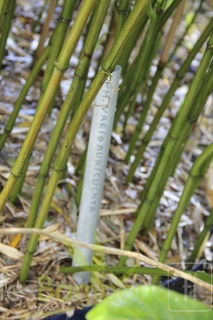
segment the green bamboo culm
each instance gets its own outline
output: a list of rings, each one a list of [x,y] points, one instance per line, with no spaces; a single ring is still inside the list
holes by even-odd
[[[126,85],[124,81],[121,87],[121,92],[118,99],[118,107],[115,116],[114,124],[116,125],[120,117],[129,102],[131,110],[133,105],[134,106],[136,98],[142,85],[142,80],[146,72],[145,66],[149,65],[149,55],[153,45],[157,29],[156,25],[158,21],[157,20],[157,13],[153,9],[151,5],[149,7],[148,14],[150,17],[149,26],[146,34],[145,42],[141,47],[139,54],[138,53],[136,68],[134,73],[134,77],[131,77],[131,81],[128,85],[128,90],[126,90]]]
[[[106,40],[104,44],[104,48],[103,53],[100,60],[98,64],[98,68],[100,66],[103,61],[106,57],[113,43],[117,41],[119,36],[126,21],[131,11],[131,0],[123,0],[119,1],[117,0],[114,2],[114,6],[112,6],[112,11],[111,20],[109,26],[109,30],[107,34]],[[135,30],[135,32],[131,39],[132,44],[129,43],[128,47],[125,51],[120,59],[119,64],[122,68],[123,75],[124,65],[128,65],[128,58],[132,50],[136,40],[138,37],[139,29],[141,32],[141,28],[139,24]]]
[[[111,74],[119,60],[126,46],[128,46],[128,40],[134,33],[136,27],[146,13],[147,6],[151,2],[147,0],[142,2],[139,1],[135,6],[124,26],[122,34],[112,48],[102,66],[85,95],[84,98],[76,111],[71,123],[68,129],[54,165],[53,171],[50,177],[49,183],[35,225],[36,228],[42,228],[47,216],[48,212],[61,172],[63,171],[67,161],[74,138],[83,119],[87,111],[102,85],[107,77]],[[32,235],[28,244],[22,267],[19,276],[20,283],[24,283],[27,277],[34,252],[35,252],[39,236],[34,234]]]
[[[168,59],[169,51],[173,37],[181,16],[183,8],[184,3],[180,3],[174,15],[174,18],[171,26],[166,38],[165,38],[160,59],[157,68],[157,70],[152,80],[152,83],[148,91],[146,100],[144,103],[143,109],[130,142],[128,151],[125,158],[125,163],[129,163],[130,158],[134,151],[139,135],[142,130],[147,114],[150,108],[150,106],[156,87],[164,69],[168,63]],[[142,157],[142,153],[138,151],[137,156],[137,160],[135,159],[134,163],[134,167],[132,166],[130,170],[129,174],[127,178],[127,182],[130,182],[136,169],[138,162]],[[144,139],[142,140],[143,148],[145,151],[146,142],[144,146]],[[149,141],[146,140],[148,144]],[[142,146],[138,147],[141,148]]]
[[[156,0],[154,4],[154,7],[157,12],[162,12],[164,9],[166,5],[167,0]]]
[[[173,42],[175,32],[180,22],[182,14],[184,7],[185,1],[181,1],[174,13],[173,20],[168,33],[164,40],[164,44],[161,55],[156,74],[152,80],[152,84],[150,89],[147,94],[147,98],[144,103],[144,107],[137,125],[136,133],[133,136],[131,140],[130,147],[126,156],[126,162],[130,160],[131,153],[135,147],[134,140],[136,144],[139,133],[142,129],[143,124],[146,118],[154,92],[161,74],[163,70],[167,64],[169,50],[171,46],[172,40]],[[158,15],[158,22],[156,26],[158,29],[157,35],[154,42],[149,54],[150,59],[145,59],[144,75],[143,78],[146,83],[150,76],[150,69],[152,65],[152,62],[158,51],[161,43],[162,43],[162,33],[158,30],[161,21],[161,16],[163,15],[164,5],[159,3],[159,8],[154,7],[156,11],[162,13]],[[127,113],[124,125],[125,127],[132,110],[135,108],[133,102]],[[146,91],[146,88],[143,89]]]
[[[196,243],[193,250],[192,251],[190,256],[187,260],[188,262],[192,262],[196,261],[197,256],[201,247],[202,247],[203,242],[205,239],[208,233],[211,229],[213,225],[213,208],[212,208],[209,213],[209,215],[206,220],[204,226],[203,230],[201,231],[199,235]]]
[[[143,199],[142,203],[137,212],[137,218],[127,238],[125,247],[126,251],[131,249],[135,239],[142,226],[146,222],[147,230],[152,222],[164,188],[168,178],[174,170],[174,164],[177,164],[176,160],[176,156],[182,148],[183,143],[185,143],[191,130],[192,124],[190,118],[190,111],[194,110],[196,98],[196,94],[202,86],[202,81],[204,80],[206,72],[210,65],[212,57],[212,47],[213,35],[211,35],[207,45],[207,47],[199,67],[183,103],[163,144],[157,160],[150,176],[147,182],[148,188],[144,191],[145,195]],[[123,257],[119,261],[118,266],[122,266],[125,262],[127,258]]]
[[[0,147],[2,139],[4,143],[4,140],[11,131],[15,122],[18,113],[26,95],[32,84],[36,78],[36,76],[40,69],[43,64],[48,57],[47,67],[45,71],[44,78],[49,80],[51,76],[52,71],[54,67],[54,62],[58,56],[59,52],[61,49],[69,24],[70,23],[74,5],[73,1],[71,2],[66,0],[63,7],[60,19],[47,47],[46,47],[41,55],[36,62],[34,68],[30,74],[28,79],[22,90],[16,103],[7,125],[5,127],[5,131],[3,136],[0,140]],[[30,160],[31,154],[29,154],[24,164],[22,174],[12,191],[10,198],[10,202],[14,203],[18,200],[18,196],[21,192],[23,184],[24,183],[27,170]],[[42,95],[46,88],[46,84],[42,82],[40,100],[42,97]],[[50,67],[50,63],[52,63],[52,68]],[[60,34],[60,40],[58,39]],[[53,62],[53,56],[55,59]],[[50,103],[54,103],[54,99],[53,101]]]
[[[66,267],[62,267],[60,268],[60,272],[68,274],[73,274],[79,272],[85,271],[90,272],[96,272],[111,273],[121,275],[145,274],[154,275],[165,276],[169,276],[168,272],[166,272],[163,270],[157,268],[151,267],[117,267],[101,265],[87,265],[89,266],[84,266]]]
[[[196,10],[193,14],[192,18],[191,18],[189,23],[188,23],[186,28],[183,34],[179,40],[175,45],[175,46],[170,55],[169,60],[170,62],[172,58],[172,56],[173,58],[177,50],[181,45],[184,40],[185,37],[188,33],[190,29],[193,25],[197,16],[197,15],[200,11],[202,7],[202,5],[204,1],[205,0],[200,0],[200,2]]]
[[[124,130],[125,130],[128,120],[132,113],[135,107],[136,101],[138,95],[141,90],[145,88],[150,68],[153,58],[155,55],[159,45],[159,33],[157,33],[157,26],[160,19],[160,15],[155,12],[151,6],[149,6],[148,15],[150,20],[149,23],[149,27],[146,34],[144,44],[140,47],[143,48],[141,55],[140,62],[138,66],[135,76],[137,78],[137,82],[135,84],[135,90],[132,97],[127,111],[125,115],[124,126]],[[120,116],[118,111],[116,117]]]
[[[57,43],[59,48],[61,48],[61,43],[54,41],[56,37],[58,40],[58,34],[60,34],[60,40],[65,38],[66,32],[68,25],[68,21],[70,21],[72,13],[72,6],[70,9],[70,1],[66,0],[64,6],[62,10],[61,17],[58,23],[54,33],[50,40],[48,45],[43,52],[40,58],[36,62],[24,86],[23,87],[15,104],[12,112],[1,136],[0,137],[0,150],[2,149],[6,140],[8,136],[12,130],[18,114],[23,103],[27,93],[36,79],[37,76],[41,68],[48,58],[48,65],[53,55],[52,52],[58,52],[55,47],[55,43]],[[44,78],[47,72],[49,76],[51,75],[47,68],[44,76]],[[46,87],[42,86],[42,93]],[[52,70],[54,67],[54,63],[52,63]],[[16,198],[15,194],[18,192],[14,192],[14,198]],[[48,56],[51,51],[51,57]],[[64,12],[66,13],[64,16]],[[24,174],[23,179],[24,181]],[[62,33],[61,31],[62,28]],[[19,189],[21,188],[16,188]]]
[[[26,82],[21,91],[17,100],[15,104],[12,112],[6,125],[5,124],[4,132],[1,134],[0,139],[0,149],[1,151],[7,138],[11,132],[15,123],[18,114],[29,90],[36,79],[37,76],[42,67],[46,60],[49,54],[50,49],[49,45],[44,51],[42,55],[38,60],[30,74]]]
[[[3,58],[5,54],[5,49],[6,43],[11,26],[12,21],[14,12],[16,5],[16,0],[12,0],[8,1],[2,1],[7,3],[6,4],[2,3],[0,8],[1,10],[1,17],[0,24],[3,18],[4,20],[4,27],[2,27],[2,31],[0,28],[1,33],[0,38],[0,68],[1,70],[2,62]]]
[[[0,32],[2,32],[2,29],[4,18],[6,6],[7,6],[9,1],[1,0],[0,3]]]
[[[199,235],[197,241],[193,250],[188,260],[190,262],[192,262],[196,260],[199,250],[206,236],[213,224],[213,209],[211,208],[209,215],[204,224],[204,228],[203,229]],[[212,91],[213,83],[213,79],[212,75],[213,69],[213,59],[211,63],[211,68],[210,68],[206,77],[205,85],[203,90],[205,91],[206,90],[206,96]],[[197,104],[200,104],[202,99],[199,94],[199,96],[197,102]],[[196,114],[193,113],[191,116],[193,120],[196,115]],[[205,96],[205,92],[204,91],[204,94]]]
[[[148,81],[150,77],[150,70],[153,60],[156,55],[159,48],[159,45],[161,41],[161,34],[157,34],[159,35],[156,35],[156,40],[152,45],[152,49],[151,49],[148,61],[145,64],[144,70],[141,75],[141,77],[143,73],[143,78],[141,78],[141,85],[140,87],[138,83],[138,92],[143,98],[146,101],[144,98],[145,94],[147,96],[149,93]],[[125,117],[123,127],[124,132],[128,122],[129,118],[133,112],[136,104],[137,95],[135,95],[134,99],[131,101],[129,106],[127,110],[124,115]],[[135,103],[132,102],[135,100]]]
[[[120,34],[120,33],[126,20],[127,19],[130,12],[130,1],[128,0],[119,0],[121,1],[116,1],[115,5],[116,19],[116,25],[115,42]]]
[[[0,196],[0,211],[3,208],[10,195],[13,188],[17,180],[22,174],[23,167],[26,160],[29,154],[31,153],[34,142],[36,139],[39,131],[49,107],[51,102],[56,94],[58,87],[64,71],[68,68],[70,58],[75,48],[75,46],[81,34],[87,20],[93,9],[95,4],[95,0],[83,0],[79,13],[71,30],[69,35],[66,40],[64,44],[59,57],[55,64],[54,70],[50,79],[47,87],[41,99],[40,99],[36,114],[34,118],[25,140],[22,146],[21,150],[11,171],[11,173]]]
[[[94,27],[90,29],[91,35],[88,35],[88,37],[85,42],[85,47],[82,51],[83,53],[80,60],[79,64],[75,72],[73,84],[77,91],[77,97],[73,99],[72,104],[73,105],[72,110],[75,113],[79,105],[82,98],[85,87],[86,80],[86,76],[88,71],[89,66],[88,61],[89,63],[88,57],[92,56],[93,51],[97,40],[97,32],[101,31],[97,29],[97,25],[101,28],[102,23],[97,14],[97,20],[94,15],[94,21],[93,23]],[[80,203],[81,194],[83,182],[84,169],[87,151],[87,147],[81,156],[79,161],[75,169],[76,174],[80,173],[80,177],[75,197],[76,204],[79,205]],[[97,13],[99,9],[101,17],[102,20],[104,11],[98,5]],[[109,7],[110,1],[108,5]]]
[[[197,122],[198,118],[199,117],[208,98],[212,91],[213,83],[213,79],[212,75],[213,69],[213,60],[212,60],[204,76],[201,87],[200,86],[200,91],[197,92],[198,96],[195,100],[192,108],[190,111],[188,118],[188,122],[192,125]],[[177,152],[175,156],[175,160],[173,168],[171,175],[173,175],[175,169],[179,161],[184,148],[185,143],[182,143],[182,150],[180,147],[179,152],[180,153]]]
[[[41,87],[42,91],[44,92],[48,84],[50,78],[52,74],[54,67],[54,63],[58,57],[62,47],[64,40],[66,36],[69,25],[71,21],[72,16],[75,4],[76,4],[76,0],[65,0],[63,6],[60,18],[55,30],[52,42],[52,46],[50,54],[48,58],[47,64],[46,68]]]
[[[168,91],[155,117],[148,130],[144,136],[140,145],[136,153],[135,158],[129,170],[127,177],[127,182],[132,181],[135,171],[144,154],[146,147],[150,141],[153,133],[162,116],[173,96],[180,83],[188,69],[192,61],[199,50],[203,44],[209,36],[213,27],[213,21],[210,21],[206,28],[184,62],[179,70]],[[130,150],[127,154],[127,160],[129,159],[137,141],[138,135],[139,137],[140,127],[145,120],[145,118],[141,116],[138,126],[134,134],[130,143]],[[153,87],[157,80],[156,78],[151,88],[153,91]],[[150,96],[149,94],[147,104],[150,103]],[[146,102],[145,105],[146,107]]]
[[[168,277],[173,275],[160,269],[152,267],[118,267],[91,265],[87,265],[89,266],[69,267],[64,267],[60,268],[60,272],[67,274],[71,274],[71,275],[77,272],[87,271],[88,272],[92,273],[96,272],[109,273],[121,275],[121,274],[124,276],[128,276],[136,274],[140,274],[156,276],[164,276]],[[195,276],[199,279],[200,279],[208,283],[212,284],[212,279],[210,275],[202,271],[190,271],[188,270],[184,272],[191,274],[189,275]]]
[[[75,95],[70,102],[72,108],[72,112],[74,115],[77,110],[82,99],[83,95],[85,91],[85,87],[88,73],[91,59],[94,52],[103,23],[107,13],[107,9],[108,9],[110,5],[110,1],[108,0],[102,3],[101,7],[98,2],[91,18],[90,24],[87,37],[84,44],[81,54],[79,63],[75,71],[74,76],[72,87],[70,89],[70,94],[67,95],[71,95],[71,92],[75,91]]]
[[[123,86],[123,82],[126,82],[125,78],[131,79],[133,78],[134,72],[134,71],[129,72],[129,71],[134,69],[131,68],[132,64],[129,60],[130,56],[131,53],[135,46],[137,41],[141,35],[142,34],[143,34],[146,24],[148,20],[148,15],[145,15],[144,17],[138,25],[133,36],[132,37],[129,41],[129,45],[128,47],[123,54],[120,60],[119,65],[122,67],[123,81],[121,85],[122,86]],[[121,31],[122,33],[122,28]],[[127,70],[128,68],[128,72]]]
[[[75,169],[75,174],[78,174],[80,176],[79,181],[76,192],[75,196],[75,200],[78,207],[80,204],[81,196],[82,192],[83,184],[84,177],[85,167],[87,152],[87,146],[86,148],[82,154],[78,163]]]
[[[65,39],[71,20],[75,4],[76,4],[76,0],[65,0],[63,6],[63,7],[60,18],[54,31],[52,43],[52,49],[48,58],[47,64],[44,76],[42,81],[41,88],[42,92],[44,92],[45,91],[53,71],[54,67],[54,63],[57,59],[58,57]],[[48,114],[50,114],[55,103],[55,99],[53,99],[50,106],[49,107]]]
[[[19,200],[19,196],[21,192],[22,188],[24,184],[26,175],[30,160],[31,156],[31,153],[27,158],[23,166],[22,174],[18,179],[13,189],[9,198],[9,201],[14,204],[17,204]]]
[[[138,55],[135,60],[130,66],[128,70],[124,73],[127,67],[125,63],[120,63],[123,69],[124,77],[120,90],[118,98],[118,106],[114,122],[114,126],[115,128],[121,115],[126,106],[130,105],[129,110],[127,114],[127,119],[132,110],[134,106],[137,95],[141,90],[142,84],[144,87],[145,80],[149,70],[154,54],[157,49],[157,45],[160,38],[159,32],[161,31],[163,26],[171,15],[178,5],[180,0],[174,0],[164,13],[164,5],[162,1],[159,1],[154,7],[154,11],[150,4],[149,15],[144,17],[144,21],[141,25],[142,30],[147,21],[147,17],[149,16],[152,22],[145,38],[146,44],[143,44]],[[156,34],[157,38],[154,36]]]
[[[65,100],[63,104],[55,126],[51,135],[51,137],[41,165],[36,183],[35,189],[33,193],[32,202],[30,212],[28,218],[27,227],[32,227],[34,225],[46,178],[47,178],[53,157],[57,147],[63,130],[67,119],[71,111],[75,107],[77,108],[80,101],[81,101],[85,87],[87,76],[88,71],[90,64],[90,60],[94,50],[104,19],[106,15],[110,0],[105,0],[102,4],[102,6],[96,5],[94,12],[91,18],[92,20],[91,25],[86,38],[79,61],[79,63],[76,69],[73,80],[68,93]]]
[[[116,29],[114,39],[115,42],[119,35],[119,34],[122,30],[122,28],[125,22],[129,15],[130,11],[130,1],[128,0],[123,0],[121,1],[116,1],[114,6],[115,18],[113,15],[111,23],[113,25],[110,27],[114,27],[114,19],[116,19]],[[83,153],[75,169],[75,173],[80,173],[80,179],[77,190],[75,198],[77,205],[81,204],[80,203],[81,193],[83,181],[84,170],[84,166],[86,157],[87,149],[83,152]],[[122,73],[124,68],[123,66],[127,64],[128,58],[131,51],[135,42],[138,37],[138,33],[141,32],[141,25],[139,22],[136,28],[135,27],[135,32],[131,39],[131,43],[129,43],[128,47],[123,54],[118,64],[122,66]],[[75,111],[79,103],[77,98],[74,102],[74,109]],[[108,42],[107,40],[105,46],[107,46]],[[109,30],[108,37],[110,36],[110,32]],[[145,19],[141,20],[145,22]]]
[[[213,157],[213,143],[209,145],[195,161],[189,173],[189,176],[186,182],[181,198],[172,220],[171,225],[168,231],[167,235],[160,253],[159,261],[164,262],[169,251],[171,246],[172,241],[176,233],[181,216],[191,197],[199,185],[201,181],[204,177],[206,172]],[[153,283],[157,283],[159,281],[159,277],[157,276],[153,278]]]
[[[136,148],[135,148],[141,131],[142,131],[143,126],[146,119],[147,114],[150,108],[150,105],[157,85],[162,73],[164,67],[161,66],[161,64],[158,64],[157,70],[154,77],[152,81],[151,87],[149,89],[146,100],[144,103],[142,112],[136,126],[130,141],[128,150],[125,158],[125,162],[128,164],[132,155]],[[136,169],[138,165],[138,161],[142,160],[141,153],[140,152],[140,156],[138,156],[137,161],[135,157],[134,164],[135,162],[134,168],[131,167],[128,174],[127,178],[127,182],[130,182],[132,179]],[[138,150],[142,147],[140,146]],[[142,144],[144,140],[145,139],[143,139]]]
[[[205,104],[207,96],[203,96],[204,93],[210,95],[208,90],[208,94],[205,88],[206,72],[208,69],[208,78],[211,73],[211,68],[212,50],[210,44],[212,40],[212,35],[208,41],[206,50],[200,65],[198,69],[184,101],[164,142],[161,149],[161,152],[164,153],[164,159],[168,158],[167,162],[171,165],[166,169],[166,166],[165,167],[165,171],[161,178],[157,187],[156,188],[156,193],[154,199],[150,204],[150,208],[149,215],[146,216],[144,223],[144,227],[148,230],[153,222],[155,212],[159,203],[162,194],[166,183],[169,176],[172,175],[179,161],[185,145],[193,126],[202,110]],[[160,166],[161,166],[167,165],[162,163],[161,154],[160,153],[150,178],[151,183],[155,183],[151,180],[158,172]],[[166,155],[166,147],[171,144],[173,147],[173,153],[171,150],[170,161],[168,155]],[[200,92],[202,99],[198,105],[197,101],[196,94],[200,94],[198,93]],[[196,118],[192,115],[196,114]]]

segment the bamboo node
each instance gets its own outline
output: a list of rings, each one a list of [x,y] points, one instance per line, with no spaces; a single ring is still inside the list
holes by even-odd
[[[158,14],[161,14],[163,11],[162,7],[153,6],[155,7],[153,7],[154,11]]]
[[[207,48],[211,50],[213,49],[213,44],[211,44],[207,42]]]
[[[48,175],[49,174],[38,174],[38,178],[42,179],[46,179]]]
[[[15,178],[19,178],[22,174],[23,173],[16,173],[12,171],[12,170],[11,168],[11,173]]]
[[[27,254],[31,255],[29,256],[34,255],[35,251],[36,250],[32,249],[27,248],[26,253],[27,251]]]
[[[89,60],[91,60],[92,56],[91,53],[84,52],[83,56],[84,54],[84,58],[85,57]]]
[[[64,171],[64,169],[56,168],[54,165],[53,167],[53,171],[58,172],[56,173],[60,173]]]
[[[189,124],[193,125],[194,124],[196,123],[197,119],[195,118],[189,117],[188,120]]]
[[[58,61],[56,61],[55,60],[54,65],[59,71],[63,73],[67,68],[68,70],[69,64],[68,62],[68,64],[64,66],[60,66]]]
[[[116,11],[120,14],[121,14],[125,15],[129,13],[129,10],[125,10],[119,9],[119,8],[116,4]]]
[[[65,24],[70,24],[71,20],[69,19],[60,18],[60,21]]]
[[[178,137],[175,137],[170,134],[169,133],[169,138],[172,140],[178,140]]]
[[[197,175],[197,173],[193,173],[193,169],[192,171],[189,171],[189,174],[192,179],[204,178],[203,177],[203,175],[198,173]]]
[[[105,67],[101,66],[102,71],[110,78],[109,81],[109,82],[111,86],[111,90],[114,91],[119,91],[120,89],[120,87],[117,88],[113,87],[113,84],[111,82],[112,75],[111,72],[110,72],[103,68]]]
[[[78,75],[77,72],[74,72],[74,76],[80,79],[80,80],[84,80],[85,78],[85,76]]]
[[[147,145],[148,145],[149,141],[150,140],[143,139],[142,142],[142,144]]]
[[[110,80],[112,76],[110,71],[109,71],[103,68],[105,67],[101,66],[101,68],[104,74],[105,73],[109,78],[110,76]]]
[[[144,202],[145,202],[150,205],[153,203],[153,199],[150,199],[146,198]]]

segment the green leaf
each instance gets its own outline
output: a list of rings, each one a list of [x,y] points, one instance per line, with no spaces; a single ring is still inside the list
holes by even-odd
[[[105,320],[114,319],[118,320],[133,319],[137,320],[142,319],[150,320],[154,319],[159,320],[177,320],[181,319],[198,320],[208,320],[213,319],[213,313],[210,307],[195,300],[186,295],[182,295],[173,291],[157,286],[149,286],[145,285],[143,286],[139,286],[124,290],[115,292],[93,308],[86,316],[86,320]]]

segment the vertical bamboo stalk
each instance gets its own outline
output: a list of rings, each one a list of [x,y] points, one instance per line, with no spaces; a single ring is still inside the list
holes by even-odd
[[[151,0],[145,0],[142,2],[138,2],[129,17],[124,26],[122,35],[114,45],[105,61],[104,61],[100,70],[96,76],[88,90],[85,94],[84,98],[78,108],[68,129],[54,165],[53,171],[50,177],[49,184],[38,215],[35,226],[37,228],[42,228],[48,213],[50,206],[61,172],[63,171],[67,161],[73,141],[80,125],[88,109],[108,75],[115,69],[116,65],[129,42],[129,38],[134,34],[135,30],[140,22],[144,17],[148,5]],[[35,251],[39,237],[38,235],[34,234],[31,237],[27,247],[27,250],[19,277],[20,282],[25,282],[28,274],[33,254]]]
[[[42,55],[38,60],[35,65],[28,78],[20,93],[18,98],[15,104],[12,112],[6,125],[5,124],[4,132],[1,134],[0,139],[0,150],[2,149],[6,140],[8,136],[12,130],[21,107],[27,94],[27,93],[35,80],[38,74],[38,73],[45,62],[49,54],[50,49],[49,45],[44,51]]]
[[[5,52],[5,47],[8,36],[10,30],[14,12],[16,4],[16,0],[10,0],[9,2],[8,0],[5,6],[2,6],[2,9],[5,9],[4,14],[5,12],[5,21],[4,26],[0,39],[0,67],[1,69],[2,62]]]
[[[213,155],[213,143],[206,148],[203,152],[195,161],[190,171],[189,176],[186,182],[181,198],[175,213],[172,220],[168,233],[162,247],[159,259],[160,262],[164,262],[166,258],[168,252],[171,246],[172,241],[176,232],[182,213],[184,209],[188,203],[190,198],[195,191],[205,174],[208,168],[209,164],[212,159]],[[153,283],[157,283],[160,277],[156,276],[153,280]]]
[[[144,136],[141,144],[136,152],[134,161],[131,166],[127,177],[127,181],[129,182],[132,180],[135,171],[139,163],[143,156],[143,154],[160,119],[167,107],[172,97],[180,82],[183,78],[186,72],[189,67],[191,62],[200,48],[206,40],[211,32],[213,25],[213,21],[211,21],[204,31],[192,50],[191,51],[179,70],[175,78],[163,100],[163,101],[152,123],[151,124],[149,129]],[[137,130],[133,135],[133,141],[134,145],[130,146],[130,150],[133,150],[139,134],[138,127]],[[132,155],[128,153],[128,156]],[[132,144],[132,139],[131,142]]]
[[[133,226],[126,241],[125,249],[128,250],[132,247],[134,241],[142,225],[146,219],[151,217],[150,223],[154,216],[156,207],[160,200],[157,194],[161,194],[167,180],[170,175],[175,163],[176,163],[175,156],[176,154],[180,154],[179,150],[186,141],[192,125],[189,117],[191,111],[195,105],[196,94],[200,89],[202,85],[202,81],[204,80],[206,71],[211,63],[212,55],[211,46],[212,48],[213,34],[212,34],[208,42],[206,50],[191,86],[183,103],[163,144],[158,158],[148,181],[149,187],[146,193],[145,198],[140,208],[136,221]],[[125,262],[126,258],[122,257],[117,265],[121,266]]]
[[[52,36],[47,47],[43,51],[40,57],[36,61],[35,66],[28,79],[26,84],[23,89],[14,107],[14,109],[11,115],[10,122],[7,123],[10,125],[10,131],[6,130],[4,137],[8,135],[12,129],[15,120],[27,92],[35,78],[39,70],[39,60],[40,62],[40,68],[42,60],[44,61],[45,56],[48,57],[48,60],[46,68],[45,73],[41,86],[41,92],[40,99],[42,99],[42,95],[46,88],[51,75],[54,68],[54,62],[57,58],[63,44],[71,18],[74,6],[74,0],[65,0],[64,4],[60,19]],[[11,194],[10,201],[14,203],[17,199],[18,195],[20,194],[27,170],[30,160],[31,154],[29,154],[23,167],[23,172],[21,176],[13,189]],[[52,106],[54,103],[54,98],[51,102]],[[49,107],[49,111],[51,111],[51,107]],[[4,128],[7,129],[8,125]],[[0,145],[1,147],[1,140]]]
[[[130,12],[130,0],[121,0],[115,4],[115,8],[117,15],[116,28],[115,39],[117,39],[128,16]]]
[[[35,224],[36,216],[40,202],[44,184],[45,184],[45,180],[48,175],[49,169],[62,132],[70,111],[82,99],[84,89],[90,62],[91,57],[95,48],[96,43],[108,8],[110,0],[105,0],[102,2],[102,6],[96,6],[93,15],[90,28],[82,51],[78,66],[77,66],[72,83],[69,90],[65,100],[63,104],[55,126],[50,139],[49,144],[45,153],[44,158],[39,171],[39,174],[34,191],[33,196],[31,208],[29,213],[27,226],[31,227]]]
[[[2,24],[2,20],[4,15],[5,9],[8,1],[6,0],[0,0],[0,32],[1,30]]]
[[[148,15],[150,19],[148,28],[144,42],[141,47],[139,54],[137,58],[137,66],[134,73],[134,76],[132,75],[129,85],[128,90],[124,90],[123,94],[119,97],[121,101],[118,102],[118,108],[116,112],[115,119],[115,123],[116,125],[122,113],[127,105],[129,104],[134,106],[137,95],[142,85],[143,78],[146,72],[147,67],[150,63],[151,51],[153,47],[154,43],[155,35],[157,35],[158,28],[157,27],[159,18],[156,12],[152,9],[151,4],[148,9]]]
[[[57,59],[62,47],[64,41],[70,24],[76,0],[65,0],[63,6],[60,18],[58,22],[52,38],[51,50],[50,54],[48,58],[47,64],[44,76],[42,82],[41,87],[42,91],[45,91],[54,68],[54,63],[56,59]]]
[[[96,0],[84,0],[81,6],[81,8],[69,35],[66,40],[61,51],[60,55],[58,59],[55,63],[55,67],[52,74],[47,87],[40,101],[37,111],[22,147],[20,152],[12,169],[11,174],[5,185],[0,196],[0,210],[3,208],[6,202],[9,197],[14,186],[17,180],[22,174],[24,164],[32,150],[32,148],[49,107],[55,95],[64,71],[66,70],[69,65],[69,61],[72,53],[84,27],[87,20],[92,11],[95,4]]]

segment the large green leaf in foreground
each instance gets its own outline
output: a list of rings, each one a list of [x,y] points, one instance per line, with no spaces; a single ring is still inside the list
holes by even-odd
[[[119,320],[132,319],[136,320],[143,319],[150,320],[154,319],[159,320],[177,320],[181,319],[196,320],[208,320],[213,319],[213,313],[210,307],[195,300],[189,297],[158,286],[149,286],[145,285],[143,286],[139,286],[117,292],[108,297],[95,307],[86,315],[86,319],[91,320]]]

